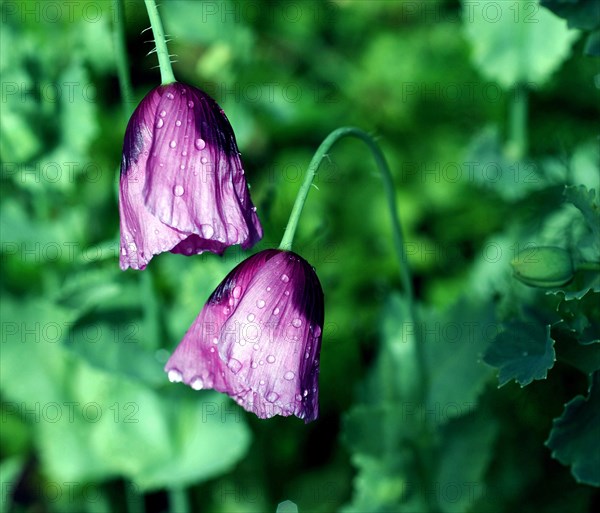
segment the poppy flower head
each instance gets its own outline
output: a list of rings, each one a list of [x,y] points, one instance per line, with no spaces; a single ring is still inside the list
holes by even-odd
[[[153,255],[166,251],[190,255],[209,251],[220,254],[230,245],[241,244],[243,248],[249,248],[262,237],[262,229],[250,197],[234,133],[224,112],[212,98],[198,89],[178,82],[154,88],[142,101],[132,116],[126,130],[121,168],[119,203],[121,224],[120,268],[144,269]]]
[[[320,351],[324,318],[323,292],[313,267],[297,254],[289,251],[265,250],[247,259],[230,272],[209,298],[203,309],[165,366],[170,381],[182,381],[195,389],[212,388],[228,394],[247,410],[262,418],[269,418],[275,415],[294,415],[309,422],[318,417],[318,380]]]

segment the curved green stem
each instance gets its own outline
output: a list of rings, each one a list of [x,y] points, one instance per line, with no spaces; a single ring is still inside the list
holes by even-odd
[[[411,304],[413,300],[413,291],[409,268],[404,246],[403,232],[399,221],[392,175],[382,152],[372,136],[357,127],[341,127],[330,133],[321,144],[310,162],[306,175],[295,202],[279,248],[285,250],[291,250],[293,240],[300,216],[313,180],[322,161],[334,144],[340,139],[347,136],[355,137],[365,142],[371,151],[382,176],[387,199],[392,219],[392,228],[395,248],[397,252],[400,264],[400,274],[403,287]]]
[[[134,101],[129,71],[128,57],[125,44],[125,17],[123,5],[123,0],[113,0],[114,17],[113,38],[118,79],[121,93],[123,109],[126,117],[129,117],[132,105]]]
[[[158,58],[161,76],[161,84],[164,85],[175,82],[176,80],[174,76],[167,47],[165,35],[162,24],[155,1],[156,0],[145,0],[145,2],[156,46],[155,52],[156,51]]]
[[[576,267],[576,271],[585,271],[600,272],[600,262],[579,262]]]

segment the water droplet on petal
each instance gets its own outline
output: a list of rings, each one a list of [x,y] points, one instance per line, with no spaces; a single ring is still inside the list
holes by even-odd
[[[158,121],[157,119],[156,127],[160,129],[161,128],[162,128],[164,124],[164,120],[163,119],[159,117]]]
[[[278,315],[280,311],[280,310],[277,306],[273,311],[273,315]]]
[[[208,160],[206,157],[202,157],[201,159],[201,163],[203,164],[207,164]]]
[[[214,234],[214,230],[212,226],[208,225],[202,225],[202,236],[207,239],[211,238]]]
[[[283,281],[285,283],[289,282],[289,278],[286,274],[282,274],[281,277],[281,281]]]
[[[229,369],[235,374],[239,372],[242,367],[242,363],[238,360],[234,358],[231,358],[227,365]]]
[[[269,402],[274,403],[279,397],[279,396],[276,392],[272,391],[267,394],[266,399]]]
[[[293,319],[292,324],[295,328],[299,328],[302,324],[302,323],[301,319],[297,318],[295,319]]]
[[[124,257],[127,253],[126,248],[124,247],[122,247],[121,249],[121,253]]]
[[[269,285],[266,289],[267,292],[270,292],[271,291],[271,287]]]
[[[318,325],[317,324],[314,328],[313,333],[315,337],[319,337],[320,336],[322,331],[320,326]]]
[[[256,304],[259,309],[261,309],[265,307],[265,301],[261,299],[259,299]]]
[[[274,363],[275,361],[275,357],[272,355],[268,355],[266,359],[268,363]]]
[[[211,347],[210,350],[211,353],[214,353],[215,351],[214,347]]]
[[[182,151],[181,155],[185,157],[186,155],[187,157],[187,151],[183,150],[185,151]]]
[[[177,144],[175,140],[172,140],[169,145],[171,148],[175,148],[177,145]]]
[[[247,320],[250,322],[253,322],[255,318],[255,315],[251,313],[247,316]]]
[[[200,138],[199,138],[195,140],[195,147],[199,150],[201,150],[205,148],[206,144],[204,140]]]
[[[284,295],[289,296],[290,294],[290,293],[287,289],[285,292],[284,290]]]
[[[258,350],[260,346],[258,344],[254,344],[253,347],[254,350]]]
[[[181,164],[180,166],[180,170],[185,170],[185,164]]]
[[[217,337],[214,337],[213,340],[213,344],[218,344],[219,340]]]
[[[263,360],[259,360],[259,365],[264,365],[264,361]]]
[[[188,108],[193,108],[194,106],[194,102],[190,100],[187,105],[188,105]]]
[[[192,381],[191,385],[190,385],[192,389],[196,390],[200,390],[204,388],[204,384],[202,380],[199,378],[197,378]]]
[[[179,127],[182,124],[180,120],[176,120],[175,125]]]
[[[241,296],[241,288],[240,286],[236,286],[233,290],[232,293],[233,297],[237,299],[238,298]]]
[[[301,401],[302,400],[302,396],[301,394],[297,394],[296,393],[295,398],[297,401]]]
[[[168,378],[170,382],[181,382],[182,380],[182,375],[179,371],[175,370],[169,370],[168,373]]]
[[[294,372],[290,371],[289,371],[284,374],[284,379],[288,380],[289,381],[293,380],[295,376]]]
[[[163,110],[158,114],[162,117],[165,117],[166,116],[166,112],[167,111]]]
[[[180,197],[184,194],[184,190],[183,186],[179,185],[177,185],[173,188],[173,192],[175,196]]]
[[[167,93],[167,98],[171,100],[174,99],[174,95],[171,93]]]
[[[230,308],[229,307],[225,307],[224,309],[223,307],[223,312],[225,315],[229,315],[230,311]]]
[[[260,380],[259,383],[261,385],[265,385],[265,381],[264,380]]]
[[[252,362],[251,364],[251,368],[256,369],[258,365],[257,364],[256,362]]]
[[[303,392],[303,396],[306,397],[308,396],[308,389],[305,389]]]

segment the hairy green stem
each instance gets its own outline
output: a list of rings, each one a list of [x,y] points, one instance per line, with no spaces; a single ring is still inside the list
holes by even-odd
[[[119,85],[121,93],[123,109],[126,117],[129,117],[132,103],[134,103],[129,69],[128,57],[125,44],[125,15],[124,11],[123,0],[113,0],[114,17],[113,36],[113,41]]]
[[[145,0],[145,2],[148,13],[156,47],[155,50],[158,58],[161,76],[161,80],[162,86],[176,81],[173,72],[167,47],[165,35],[162,24],[155,1],[156,0]]]
[[[396,203],[394,184],[390,170],[383,154],[372,136],[357,127],[341,127],[330,133],[321,144],[315,153],[310,163],[303,183],[300,189],[295,202],[279,248],[285,250],[291,250],[293,240],[301,214],[314,178],[322,161],[334,144],[342,138],[348,136],[355,137],[365,142],[371,151],[382,176],[386,195],[392,219],[392,228],[395,248],[399,257],[401,279],[404,290],[411,304],[413,300],[413,289],[404,244],[402,229],[398,217],[398,211]]]

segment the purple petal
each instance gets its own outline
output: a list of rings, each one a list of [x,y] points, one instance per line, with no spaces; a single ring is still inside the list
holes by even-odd
[[[262,238],[262,229],[249,195],[233,131],[225,115],[213,99],[198,89],[179,83],[154,88],[142,101],[132,116],[126,131],[121,172],[120,203],[122,248],[120,262],[122,268],[143,269],[154,255],[164,251],[190,255],[210,251],[220,254],[230,245],[240,244],[246,249]]]
[[[310,264],[294,253],[275,250],[266,250],[251,257],[235,268],[215,291],[165,367],[171,379],[181,380],[196,389],[200,381],[205,388],[212,388],[229,394],[241,405],[261,418],[267,418],[277,415],[295,415],[309,422],[318,417],[318,370],[323,321],[323,294],[319,281]]]

